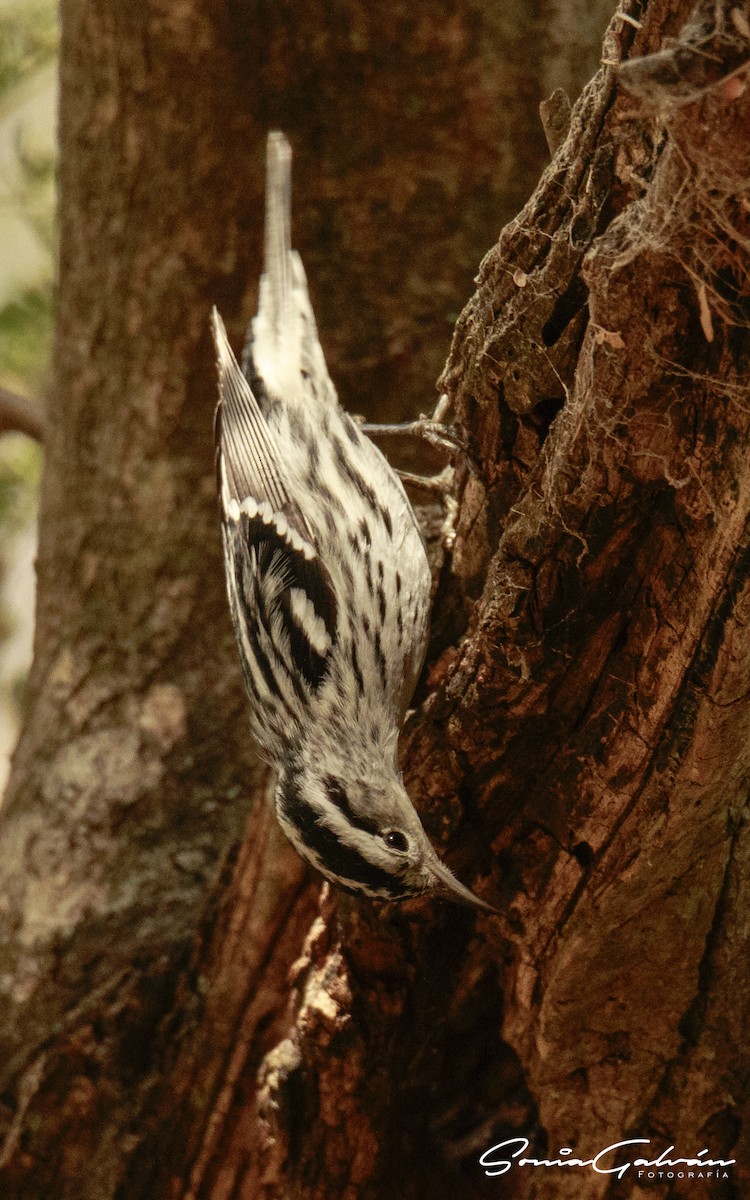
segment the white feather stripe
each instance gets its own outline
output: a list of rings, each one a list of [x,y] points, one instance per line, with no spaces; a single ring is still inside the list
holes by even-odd
[[[289,659],[287,631],[282,617],[277,610],[271,614],[269,632],[263,627],[256,626],[256,638],[258,646],[275,668],[273,673],[276,685],[281,695],[283,704],[292,718],[298,721],[303,708],[293,685]]]
[[[291,613],[300,630],[317,654],[323,657],[329,652],[332,644],[324,623],[320,616],[316,612],[311,600],[301,588],[291,588],[289,592],[289,600]]]
[[[251,677],[253,686],[260,701],[268,703],[271,698],[271,692],[261,670],[259,668],[255,655],[253,641],[249,638],[246,622],[239,613],[239,618],[236,622],[236,629],[238,634],[242,658]]]
[[[234,498],[228,498],[222,493],[225,520],[237,526],[243,513],[251,520],[260,518],[264,525],[273,526],[277,535],[293,550],[301,553],[308,562],[317,556],[313,546],[289,524],[286,514],[275,512],[266,500],[259,504],[253,496],[245,497],[240,505]]]
[[[224,543],[227,566],[227,592],[236,635],[244,668],[250,676],[253,688],[260,702],[265,705],[273,698],[268,684],[257,662],[254,646],[254,638],[250,635],[249,628],[254,628],[255,612],[242,604],[236,592],[234,583],[235,575],[235,555],[236,551],[233,538],[225,531]]]
[[[288,657],[288,639],[283,622],[274,604],[274,591],[278,586],[278,580],[266,576],[261,589],[265,594],[262,602],[270,628],[260,621],[258,610],[236,606],[236,625],[242,653],[258,692],[270,704],[281,703],[290,717],[298,719],[300,702],[292,682]],[[269,686],[259,656],[267,663],[272,675],[275,695]]]

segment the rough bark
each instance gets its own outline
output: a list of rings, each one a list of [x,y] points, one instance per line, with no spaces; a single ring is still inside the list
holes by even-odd
[[[687,5],[649,4],[640,27],[619,18],[605,43],[605,67],[580,101],[569,137],[531,200],[483,263],[476,295],[460,319],[443,385],[454,397],[458,423],[471,441],[473,468],[464,470],[455,546],[438,599],[433,664],[403,750],[410,791],[457,871],[502,909],[500,918],[425,904],[383,909],[326,896],[295,968],[287,1029],[259,1066],[251,1055],[205,1114],[182,1118],[167,1159],[184,1143],[202,1170],[177,1196],[300,1197],[481,1196],[491,1186],[476,1162],[482,1150],[512,1135],[528,1137],[538,1156],[572,1145],[584,1158],[625,1137],[652,1138],[654,1149],[738,1159],[728,1176],[707,1184],[711,1195],[736,1198],[747,1191],[748,963],[741,951],[747,933],[750,662],[744,642],[750,599],[750,477],[748,465],[748,142],[747,39],[743,18],[712,4],[692,17]],[[632,1171],[620,1179],[588,1172],[517,1172],[502,1181],[504,1196],[634,1197],[644,1190]],[[159,1180],[139,1159],[143,1196]],[[672,1180],[669,1195],[688,1196],[693,1183]],[[193,1051],[174,1068],[182,1080]]]
[[[0,1191],[4,1198],[296,1193],[299,1166],[324,1145],[316,1187],[335,1195],[345,1176],[364,1188],[402,1113],[380,1101],[369,1114],[356,1096],[361,1072],[379,1058],[377,1078],[387,1096],[389,1057],[410,1064],[401,1088],[431,1128],[432,1026],[440,1026],[458,978],[468,996],[467,918],[422,907],[385,914],[375,936],[367,913],[331,902],[317,918],[318,888],[281,837],[266,805],[250,803],[265,787],[247,738],[236,657],[226,613],[215,512],[210,431],[215,383],[205,315],[214,300],[239,328],[252,310],[258,269],[262,142],[268,125],[283,126],[296,146],[296,241],[305,256],[328,359],[347,406],[393,416],[429,405],[447,334],[483,250],[532,188],[544,147],[536,102],[554,86],[582,82],[598,33],[583,3],[568,41],[575,5],[548,6],[544,21],[501,4],[392,5],[377,14],[355,0],[312,7],[156,2],[143,6],[64,0],[61,65],[60,270],[53,394],[45,437],[36,646],[25,720],[0,827],[0,1041],[2,1052]],[[330,1075],[323,1126],[280,1133],[282,1112],[305,1114],[319,1070]],[[353,989],[360,1017],[347,1016],[338,921],[350,928],[346,961],[359,962],[366,986]],[[315,1071],[290,1070],[301,1043],[286,1036],[293,1022],[313,1033]],[[449,975],[420,982],[415,960],[440,945]],[[290,968],[310,1002],[288,1010]],[[471,1002],[501,992],[487,970]],[[319,964],[338,999],[334,1006],[315,982]],[[467,1060],[482,1044],[465,1021]],[[459,807],[447,791],[444,814],[455,827]],[[353,1162],[347,1139],[355,1129],[359,1148]],[[362,1020],[373,1030],[363,1054]],[[519,53],[531,35],[538,54]],[[408,1048],[423,1044],[422,1066]],[[256,1073],[263,1079],[256,1116]]]

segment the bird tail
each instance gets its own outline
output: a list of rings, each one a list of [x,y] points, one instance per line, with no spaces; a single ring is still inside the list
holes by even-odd
[[[266,195],[264,273],[260,285],[258,321],[266,324],[271,342],[277,355],[292,348],[283,344],[289,340],[295,319],[293,298],[291,232],[291,148],[285,136],[278,131],[268,134],[266,154]]]
[[[291,247],[291,146],[282,132],[272,131],[267,138],[264,272],[260,280],[258,312],[251,324],[243,356],[243,371],[263,408],[265,399],[308,404],[312,396],[336,403],[336,394],[328,374],[309,297],[306,278],[300,257]]]

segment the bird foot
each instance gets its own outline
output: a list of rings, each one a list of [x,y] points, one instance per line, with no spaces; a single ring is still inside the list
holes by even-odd
[[[474,457],[466,441],[444,422],[453,403],[447,394],[442,394],[432,416],[421,415],[418,419],[404,423],[382,424],[361,423],[360,428],[367,434],[376,439],[382,437],[418,438],[453,458],[456,454],[463,454],[472,473],[475,469]],[[403,481],[428,490],[444,493],[450,490],[452,479],[452,467],[448,466],[435,477],[415,475],[405,471],[396,470]]]

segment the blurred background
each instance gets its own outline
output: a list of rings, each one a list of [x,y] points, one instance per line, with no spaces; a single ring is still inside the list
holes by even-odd
[[[54,215],[58,25],[56,0],[0,0],[0,387],[44,401],[47,394],[52,325],[52,296],[55,252]],[[41,446],[20,433],[0,437],[0,794],[4,787],[20,716],[24,682],[30,660],[33,630],[36,499],[41,460]]]

